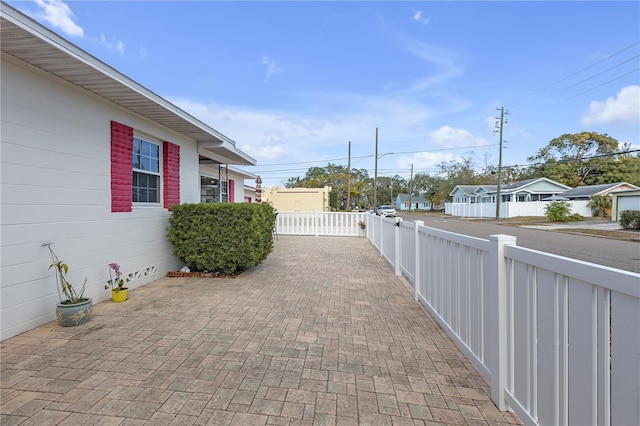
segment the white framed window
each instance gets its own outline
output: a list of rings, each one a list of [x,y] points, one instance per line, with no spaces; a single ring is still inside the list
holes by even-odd
[[[161,176],[160,169],[161,151],[159,143],[150,141],[134,135],[132,159],[133,177],[132,200],[135,203],[152,204],[159,204],[161,201]]]
[[[206,202],[216,203],[223,202],[227,202],[228,198],[228,182],[214,177],[200,175],[201,183],[201,202],[205,203]]]
[[[220,183],[221,198],[221,202],[228,202],[228,182],[223,180]]]

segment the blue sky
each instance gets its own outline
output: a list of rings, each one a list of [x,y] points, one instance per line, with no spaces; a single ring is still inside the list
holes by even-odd
[[[282,184],[290,176],[303,176],[308,167],[346,163],[348,141],[352,141],[352,167],[368,169],[373,177],[376,126],[379,130],[379,176],[400,175],[407,178],[412,164],[415,172],[434,172],[438,163],[472,155],[478,164],[498,162],[498,137],[493,131],[502,105],[510,112],[504,131],[505,146],[503,165],[525,164],[527,158],[560,134],[596,131],[640,147],[640,3],[635,1],[427,2],[190,1],[78,1],[40,0],[7,2],[80,47],[236,141],[237,146],[258,160],[258,166],[245,168],[262,176],[266,186]]]

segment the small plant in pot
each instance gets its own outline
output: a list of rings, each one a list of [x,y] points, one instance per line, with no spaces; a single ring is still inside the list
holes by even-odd
[[[87,281],[86,277],[80,291],[77,290],[67,279],[67,274],[70,267],[58,258],[51,248],[52,242],[46,242],[41,245],[48,248],[52,259],[52,263],[48,269],[54,269],[56,273],[56,280],[60,301],[56,306],[56,316],[59,323],[63,326],[75,326],[83,324],[89,320],[93,307],[92,299],[83,296]]]
[[[362,220],[358,222],[358,227],[359,225],[361,235],[364,236],[366,232],[366,222],[363,220]]]
[[[122,277],[119,264],[115,263],[111,263],[108,265],[110,278],[107,286],[105,286],[106,289],[111,288],[112,300],[117,303],[126,301],[128,297],[128,288],[123,285],[125,285],[125,281]]]

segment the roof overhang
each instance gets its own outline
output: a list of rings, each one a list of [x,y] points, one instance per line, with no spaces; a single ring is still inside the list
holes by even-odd
[[[190,138],[197,142],[199,154],[212,158],[222,163],[229,164],[256,165],[256,160],[236,147],[234,141],[192,116],[168,101],[142,86],[5,3],[0,2],[0,43],[2,54],[10,55],[20,60],[116,104],[132,112]]]

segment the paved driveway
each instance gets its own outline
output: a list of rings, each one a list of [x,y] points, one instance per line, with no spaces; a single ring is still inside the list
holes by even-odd
[[[150,425],[176,424],[293,425],[348,425],[497,424],[520,423],[514,414],[499,412],[487,396],[487,383],[419,304],[412,300],[409,286],[393,272],[365,238],[280,237],[271,256],[262,265],[233,279],[167,278],[130,292],[130,300],[120,304],[105,302],[96,305],[90,322],[76,328],[61,328],[54,322],[2,342],[0,423],[4,426],[16,424],[49,425],[57,424]]]

